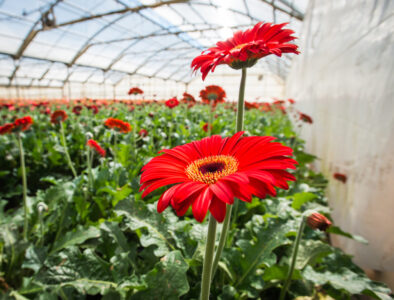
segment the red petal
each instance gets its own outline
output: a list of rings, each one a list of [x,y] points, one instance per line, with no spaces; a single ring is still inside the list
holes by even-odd
[[[193,202],[192,207],[192,211],[195,218],[198,222],[202,223],[207,213],[212,200],[212,193],[208,187],[204,190],[204,191],[200,193],[195,201]]]
[[[226,215],[226,204],[215,197],[213,197],[209,210],[214,218],[220,223],[223,222],[224,219]]]

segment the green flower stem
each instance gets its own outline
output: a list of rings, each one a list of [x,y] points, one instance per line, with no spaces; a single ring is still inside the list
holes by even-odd
[[[213,109],[214,101],[212,100],[210,100],[209,111],[210,109],[209,113],[208,130],[208,136],[211,136],[212,134],[212,129],[211,129],[213,122]]]
[[[287,276],[285,283],[282,288],[279,300],[284,300],[286,293],[291,282],[291,280],[294,270],[297,256],[300,242],[301,240],[305,225],[305,221],[306,219],[307,218],[303,217],[302,218],[298,231],[294,245],[292,256],[291,263]]]
[[[132,137],[133,147],[133,151],[134,159],[136,159],[137,151],[137,146],[136,141],[137,143],[136,134],[136,128],[137,124],[138,123],[134,122],[132,128]]]
[[[171,148],[172,143],[171,139],[172,133],[172,127],[173,127],[172,123],[170,123],[168,137],[169,148]]]
[[[89,193],[92,189],[93,178],[92,173],[92,157],[90,153],[91,151],[90,147],[88,145],[87,150],[87,158],[88,176],[88,187]]]
[[[226,210],[226,215],[223,224],[219,242],[216,252],[213,267],[212,277],[214,277],[216,271],[218,266],[223,249],[226,243],[232,211],[232,205],[227,205]],[[244,98],[246,79],[246,68],[242,68],[242,75],[240,84],[239,93],[237,112],[236,127],[236,132],[242,131],[244,122]],[[238,207],[238,199],[235,200],[234,206]]]
[[[210,214],[209,220],[207,240],[204,260],[202,277],[201,290],[201,296],[200,300],[209,300],[211,280],[212,268],[212,263],[214,254],[215,246],[216,229],[217,223],[214,217]]]
[[[65,217],[67,213],[69,203],[68,205],[68,203],[66,199],[64,206],[64,208],[61,214],[59,225],[54,241],[52,245],[52,249],[50,253],[50,255],[53,251],[53,244],[54,246],[57,240],[58,240],[63,229],[64,221]]]
[[[24,215],[24,219],[23,236],[24,240],[27,240],[28,222],[28,216],[27,195],[27,185],[26,172],[24,154],[23,146],[21,137],[19,131],[17,134],[18,145],[20,154],[21,173],[22,177],[23,193],[23,197]]]
[[[67,146],[66,141],[64,130],[64,126],[62,121],[60,124],[61,138],[62,145],[65,151],[66,158],[69,166],[72,172],[74,177],[76,178],[77,176],[77,174],[70,157]]]
[[[118,182],[119,178],[118,177],[116,165],[117,161],[117,154],[116,150],[118,142],[118,134],[116,131],[114,134],[113,157],[113,170],[114,178],[116,186],[116,187],[118,186]]]

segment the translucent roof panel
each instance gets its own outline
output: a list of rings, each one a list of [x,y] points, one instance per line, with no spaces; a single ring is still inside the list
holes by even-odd
[[[35,0],[1,0],[0,8],[0,85],[61,86],[70,81],[79,83],[100,82],[115,84],[130,75],[152,77],[188,83],[193,79],[190,64],[191,60],[205,49],[214,45],[217,41],[229,38],[234,31],[248,28],[260,21],[279,23],[288,22],[288,26],[299,33],[308,0],[153,0]],[[291,56],[283,58],[270,57],[256,65],[262,72],[276,74],[284,79],[291,64]]]

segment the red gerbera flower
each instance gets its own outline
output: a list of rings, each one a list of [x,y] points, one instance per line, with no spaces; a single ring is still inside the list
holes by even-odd
[[[56,124],[60,123],[66,120],[68,117],[65,111],[63,110],[55,110],[51,115],[51,123]]]
[[[321,214],[319,213],[312,213],[312,214],[308,216],[307,221],[308,226],[312,228],[313,229],[317,229],[321,231],[325,231],[332,225],[331,221]]]
[[[99,111],[98,107],[95,105],[90,105],[92,106],[87,106],[88,109],[92,111],[93,114],[97,114]]]
[[[295,104],[295,100],[294,100],[290,98],[289,97],[288,102],[291,104]]]
[[[139,131],[139,135],[142,137],[144,137],[148,136],[148,131],[146,129],[142,129]]]
[[[11,133],[14,127],[14,124],[10,123],[7,123],[2,126],[0,126],[0,135],[5,135],[3,134]]]
[[[173,97],[175,98],[172,98],[166,101],[165,104],[168,107],[172,109],[173,108],[179,105],[179,100],[178,102],[177,98]]]
[[[308,115],[300,112],[299,114],[300,116],[300,120],[302,120],[304,122],[312,124],[313,122],[312,118]]]
[[[217,135],[170,149],[162,150],[164,154],[154,158],[142,168],[141,185],[140,191],[144,190],[142,197],[161,187],[168,185],[173,185],[160,196],[157,209],[160,213],[170,205],[174,208],[178,216],[184,215],[190,206],[197,221],[202,222],[209,209],[213,216],[218,222],[222,222],[226,213],[226,204],[232,204],[235,197],[248,202],[252,201],[252,194],[264,199],[268,195],[277,195],[274,186],[287,189],[288,185],[286,181],[294,181],[295,177],[284,170],[288,168],[294,169],[297,162],[287,156],[292,154],[292,149],[276,142],[270,142],[276,138],[270,136],[262,137],[257,136],[249,137],[241,137],[244,132],[239,132],[229,138],[223,138]]]
[[[285,104],[285,101],[283,100],[275,100],[273,103],[273,105],[275,105],[279,107]]]
[[[336,179],[344,183],[346,183],[347,179],[347,176],[345,174],[339,173],[335,173],[334,172],[333,177]]]
[[[129,92],[128,90],[128,95],[132,95],[131,94],[135,95],[139,94],[143,94],[143,92],[140,88],[136,87],[132,87],[134,88],[130,88]]]
[[[221,103],[225,102],[226,93],[222,87],[215,85],[209,85],[204,89],[200,91],[200,96],[203,102],[203,103],[210,104],[212,100],[215,107],[217,103]]]
[[[264,102],[260,104],[261,108],[262,111],[267,112],[271,111],[272,109],[270,103],[266,102]]]
[[[233,37],[225,41],[218,42],[215,47],[210,48],[204,51],[192,61],[191,66],[194,71],[201,70],[203,81],[209,72],[214,71],[217,65],[226,64],[235,69],[239,69],[253,66],[259,59],[268,55],[273,54],[280,56],[284,53],[293,53],[298,54],[297,45],[288,43],[296,38],[291,34],[295,33],[289,29],[282,29],[287,23],[275,25],[268,23],[259,22],[252,28],[245,31],[239,31],[235,33]]]
[[[182,102],[185,103],[195,103],[196,101],[194,97],[192,95],[185,92],[184,94],[183,92],[183,97]]]
[[[107,156],[106,155],[106,153],[105,149],[102,148],[95,140],[91,139],[90,138],[87,142],[87,146],[88,146],[93,149],[100,155],[103,157]]]
[[[245,101],[245,108],[248,109],[256,109],[258,108],[258,104],[256,103],[249,102]]]
[[[109,118],[105,121],[104,125],[109,128],[113,129],[114,128],[118,130],[119,132],[126,133],[131,131],[131,127],[130,124],[121,120],[113,118]]]
[[[73,113],[77,115],[80,115],[81,114],[82,106],[78,105],[76,106],[74,106],[72,110]]]
[[[19,118],[14,121],[13,126],[14,126],[13,131],[24,131],[28,130],[33,123],[33,120],[31,116],[24,116],[26,117]]]
[[[208,132],[208,123],[205,123],[202,128],[204,130],[202,131]],[[211,123],[210,126],[211,132],[213,128],[212,124]]]

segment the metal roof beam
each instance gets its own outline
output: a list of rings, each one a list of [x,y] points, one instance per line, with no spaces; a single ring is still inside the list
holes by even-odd
[[[42,61],[56,63],[60,63],[66,66],[67,68],[67,63],[66,63],[62,61],[57,61],[49,59],[44,58],[40,58],[29,56],[23,56],[26,58]],[[118,70],[114,70],[112,71],[118,72],[122,74],[129,75],[137,75],[142,77],[151,78],[153,77],[151,76],[150,76],[133,72],[134,73]],[[74,64],[74,66],[80,67],[93,69],[97,70],[106,71],[106,69],[98,67],[95,67],[87,65],[78,64]],[[11,57],[12,57],[12,55],[8,53],[0,51],[0,55],[5,55]],[[183,83],[186,81],[176,80],[171,80],[177,82]],[[162,77],[154,77],[160,79],[167,80],[166,78]],[[81,82],[75,81],[72,82],[76,82],[80,83]],[[8,86],[9,88],[9,85],[5,85]]]
[[[140,11],[140,10],[159,7],[165,5],[180,3],[185,3],[190,0],[169,0],[147,5],[143,5],[131,8],[127,8],[119,10],[111,11],[106,13],[88,16],[88,17],[81,18],[59,24],[55,24],[55,25],[49,28],[45,28],[35,29],[41,21],[41,17],[35,22],[22,44],[17,51],[15,55],[12,56],[15,58],[20,58],[23,54],[26,49],[29,45],[34,39],[38,33],[44,30],[48,30],[78,23],[95,19],[104,17],[109,15],[120,14],[131,12],[131,13]],[[62,0],[58,0],[49,7],[48,11],[54,8]]]
[[[123,9],[108,12],[101,14],[93,15],[66,22],[59,24],[56,25],[52,28],[56,28],[70,25],[103,17],[116,14],[123,14],[129,12],[134,13],[132,12],[137,12],[141,10],[147,9],[151,9],[165,5],[175,4],[180,3],[185,3],[189,1],[190,0],[168,0],[170,1],[166,1],[158,2],[153,4],[143,5],[135,7],[127,7]]]
[[[274,9],[278,10],[289,15],[290,16],[295,18],[301,21],[303,21],[304,17],[304,15],[300,12],[299,11],[292,8],[291,11],[289,11],[278,6],[274,4],[274,1],[266,0],[260,0],[263,2],[269,5]],[[284,4],[286,4],[282,2],[283,1],[280,1]]]

